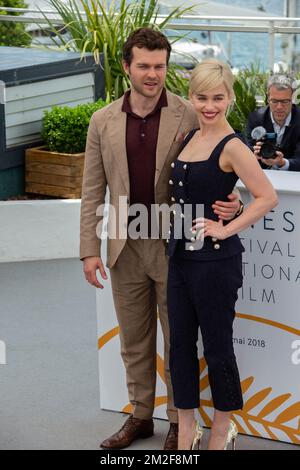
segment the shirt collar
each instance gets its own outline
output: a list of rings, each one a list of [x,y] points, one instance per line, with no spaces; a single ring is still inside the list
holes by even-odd
[[[163,107],[167,107],[168,105],[166,89],[164,87],[159,98],[159,99],[153,111],[148,114],[147,116],[149,116],[153,115]],[[132,111],[129,98],[130,96],[131,90],[129,90],[125,92],[123,101],[122,110],[122,111],[130,114],[134,117],[140,118],[141,120],[141,116],[139,116]]]
[[[290,112],[285,121],[283,125],[281,126],[277,123],[276,122],[274,119],[272,112],[270,110],[270,114],[273,125],[274,127],[274,125],[280,128],[283,128],[289,126],[291,121],[292,113]]]

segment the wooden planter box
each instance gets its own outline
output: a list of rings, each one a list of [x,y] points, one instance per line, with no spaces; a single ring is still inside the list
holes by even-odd
[[[52,152],[45,150],[44,147],[33,148],[27,149],[25,153],[25,192],[34,193],[63,198],[81,198],[82,180],[84,164],[84,153],[74,154],[68,154]]]

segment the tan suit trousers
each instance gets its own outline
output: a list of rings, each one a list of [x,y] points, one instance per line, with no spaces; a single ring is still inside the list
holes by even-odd
[[[164,339],[165,378],[167,389],[167,414],[170,422],[178,422],[177,412],[174,406],[169,367],[169,330],[166,293],[168,261],[164,244],[162,240],[148,239],[128,239],[116,263],[110,270],[114,302],[120,329],[121,353],[126,370],[127,384],[130,402],[133,406],[133,416],[142,419],[151,419],[155,404],[156,370],[156,358],[157,350],[156,346],[157,330],[157,306]]]

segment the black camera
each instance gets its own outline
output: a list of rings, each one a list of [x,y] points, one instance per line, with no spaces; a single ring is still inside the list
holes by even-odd
[[[273,132],[267,132],[265,128],[260,126],[253,129],[251,133],[252,139],[257,142],[262,140],[262,143],[259,155],[260,156],[265,159],[269,159],[276,158],[276,151],[280,150],[280,146],[276,142],[277,138],[277,134]]]

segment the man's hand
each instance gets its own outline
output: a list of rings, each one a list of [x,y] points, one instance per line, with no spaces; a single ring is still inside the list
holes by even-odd
[[[262,142],[260,141],[253,146],[253,150],[258,160],[265,164],[266,166],[271,167],[276,164],[278,167],[282,167],[285,163],[284,154],[280,151],[276,151],[276,157],[274,158],[269,159],[265,159],[259,155],[261,148]]]
[[[266,159],[260,158],[261,161],[266,165],[272,167],[273,165],[277,165],[278,167],[282,167],[285,163],[284,154],[280,151],[276,151],[276,157],[272,159]]]
[[[83,269],[85,276],[86,279],[89,283],[97,288],[103,289],[105,287],[98,281],[96,273],[98,269],[100,273],[102,278],[102,279],[107,280],[107,276],[101,259],[100,257],[86,257],[83,261]]]
[[[240,203],[238,194],[232,193],[228,196],[229,202],[217,201],[212,205],[213,210],[214,208],[214,213],[219,216],[219,219],[228,221],[233,219],[240,208]]]
[[[257,141],[253,147],[253,151],[256,156],[259,159],[257,160],[261,160],[261,158],[259,154],[260,153],[261,147],[263,143],[262,141],[258,141],[258,143]]]

